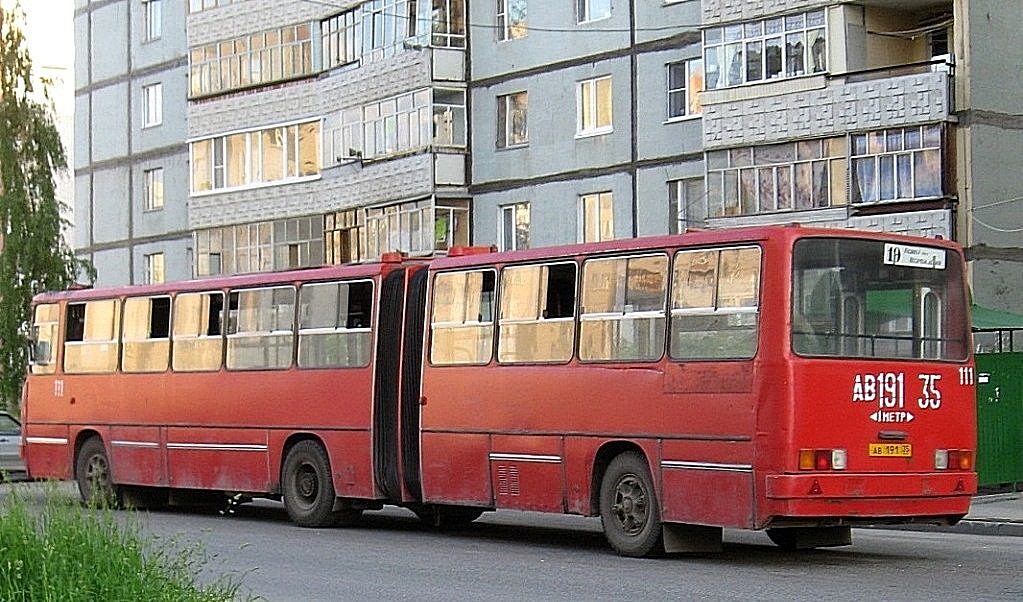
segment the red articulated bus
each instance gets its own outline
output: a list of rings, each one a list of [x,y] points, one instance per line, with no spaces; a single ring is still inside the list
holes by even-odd
[[[782,226],[735,229],[501,253],[466,248],[432,261],[405,260],[147,286],[41,294],[34,302],[35,347],[23,405],[25,455],[32,477],[76,478],[83,497],[160,504],[192,491],[282,499],[292,521],[305,527],[353,523],[365,509],[402,505],[436,526],[467,523],[486,511],[503,508],[600,516],[609,545],[625,556],[719,549],[722,528],[763,529],[781,547],[849,545],[852,526],[920,522],[952,525],[966,514],[977,485],[974,371],[963,255],[952,242],[874,233]]]

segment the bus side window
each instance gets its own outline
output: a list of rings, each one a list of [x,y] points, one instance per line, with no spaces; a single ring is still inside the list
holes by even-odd
[[[680,251],[674,258],[672,291],[670,356],[674,359],[735,359],[752,358],[756,353],[759,324],[759,294],[761,278],[761,252],[759,247],[741,247],[728,249],[714,250]]]
[[[316,283],[304,285],[299,292],[299,320],[298,363],[300,368],[363,367],[369,365],[371,346],[371,316],[373,285],[371,281]]]
[[[129,373],[146,372],[162,372],[168,368],[170,361],[170,347],[169,332],[171,308],[170,297],[134,297],[126,299],[124,303],[124,326],[122,352],[122,370]]]
[[[567,362],[572,358],[575,330],[576,263],[560,263],[545,265],[533,265],[506,267],[501,274],[498,359],[502,363]]]
[[[172,368],[177,371],[215,371],[220,369],[223,355],[223,319],[224,293],[218,292],[183,293],[176,296],[173,305],[173,337]]]
[[[40,304],[35,307],[32,339],[31,373],[36,374],[53,374],[56,370],[56,357],[58,328],[60,308],[59,304]]]
[[[65,373],[107,373],[116,371],[119,358],[119,345],[118,340],[119,330],[120,302],[115,299],[108,299],[68,305],[68,323],[66,329],[64,360]]]
[[[490,363],[493,353],[493,307],[496,276],[492,269],[474,271],[442,273],[435,276],[432,290],[433,294],[431,322],[430,362],[436,365],[456,365],[460,364],[479,365]]]
[[[289,286],[274,287],[233,291],[231,295],[231,305],[237,304],[237,319],[233,329],[229,329],[227,345],[227,369],[247,370],[254,369],[287,369],[292,363],[295,321],[295,308],[296,288]]]
[[[579,359],[585,361],[616,360],[657,360],[663,355],[665,339],[665,314],[667,285],[667,255],[625,258],[594,259],[584,262],[582,280]]]

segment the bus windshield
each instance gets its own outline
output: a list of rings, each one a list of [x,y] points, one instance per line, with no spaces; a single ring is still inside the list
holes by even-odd
[[[793,262],[792,346],[795,352],[801,355],[962,361],[968,357],[969,333],[965,318],[966,304],[961,263],[957,255],[943,248],[869,240],[826,238],[807,238],[795,243]]]

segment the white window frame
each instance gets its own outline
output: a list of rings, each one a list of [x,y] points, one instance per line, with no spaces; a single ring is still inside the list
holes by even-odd
[[[828,72],[828,26],[827,13],[823,8],[808,11],[796,12],[765,19],[708,28],[703,31],[704,65],[706,72],[705,89],[717,89],[820,74]],[[777,70],[772,70],[768,49],[775,40],[780,53],[774,66]],[[760,65],[751,78],[750,50],[756,50]],[[821,45],[816,55],[822,64],[814,65],[814,47],[819,41]]]
[[[681,61],[671,62],[666,65],[666,77],[667,103],[666,112],[668,122],[702,115],[702,106],[700,102],[700,96],[703,91],[703,58],[695,58]],[[672,86],[672,72],[673,68],[681,68],[683,72],[682,86]],[[675,114],[673,99],[677,96],[681,96],[682,104],[682,112]]]
[[[695,222],[704,223],[706,216],[706,200],[705,181],[704,177],[693,177],[689,178],[682,178],[668,181],[669,233],[674,234],[682,233]],[[695,188],[699,193],[690,189]]]
[[[577,22],[581,24],[605,19],[611,17],[613,10],[613,5],[612,0],[577,0]]]
[[[144,170],[144,188],[145,210],[150,211],[163,209],[164,205],[164,169],[161,167]]]
[[[153,41],[162,37],[162,0],[143,0],[143,7],[144,31],[144,42]]]
[[[528,35],[528,25],[527,0],[497,0],[497,41],[508,41],[523,38]]]
[[[605,241],[614,239],[614,216],[613,193],[609,191],[598,192],[584,194],[579,196],[579,224],[578,241],[584,243]]]
[[[528,127],[528,91],[520,91],[497,97],[498,135],[496,142],[499,149],[527,146],[529,142]],[[515,120],[517,115],[521,115],[521,131],[520,133]]]
[[[148,85],[142,87],[142,127],[145,128],[158,126],[162,124],[162,83],[156,83]]]
[[[576,137],[585,137],[609,133],[613,131],[613,92],[612,77],[610,75],[587,79],[577,83],[577,132]],[[606,99],[609,105],[606,110],[602,110],[601,95],[601,85],[607,82]],[[600,121],[605,112],[607,117],[606,123]]]
[[[158,252],[145,255],[145,274],[144,276],[146,284],[159,284],[165,282],[165,257],[163,252]]]
[[[529,238],[531,227],[530,204],[527,200],[500,207],[500,247],[503,251],[526,249],[530,247]],[[525,235],[524,240],[520,240],[519,231],[520,224],[525,225]]]

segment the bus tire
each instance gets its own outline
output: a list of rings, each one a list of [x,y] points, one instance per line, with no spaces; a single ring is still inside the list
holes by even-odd
[[[637,452],[625,452],[615,457],[609,464],[601,482],[599,501],[599,507],[603,531],[608,542],[615,551],[623,556],[636,557],[657,556],[663,554],[663,531],[659,516],[659,506],[649,469],[643,455]]]
[[[93,436],[86,440],[78,450],[75,462],[75,474],[81,498],[84,504],[91,506],[116,507],[120,505],[120,493],[118,488],[113,484],[110,464],[103,441],[99,437]]]
[[[295,444],[289,451],[285,459],[282,470],[282,484],[284,505],[291,520],[296,524],[303,527],[328,527],[336,525],[339,517],[333,512],[336,497],[327,453],[319,443],[309,440],[304,440]]]

